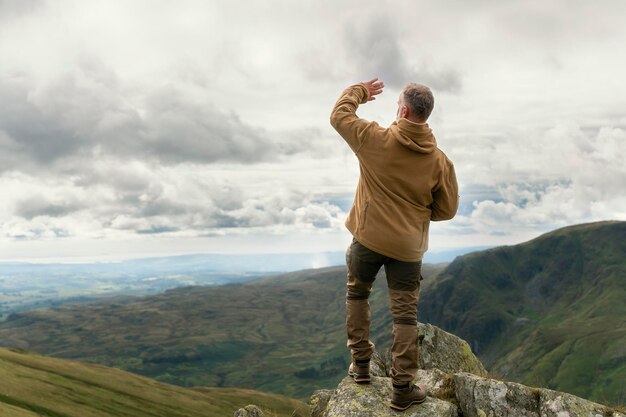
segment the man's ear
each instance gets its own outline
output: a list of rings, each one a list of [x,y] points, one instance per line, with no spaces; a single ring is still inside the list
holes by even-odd
[[[401,108],[400,112],[400,116],[403,118],[408,118],[409,111],[408,106],[404,105]]]

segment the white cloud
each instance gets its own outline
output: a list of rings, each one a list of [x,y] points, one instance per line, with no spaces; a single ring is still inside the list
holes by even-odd
[[[0,243],[5,251],[14,242],[73,242],[95,239],[128,248],[119,242],[141,240],[146,247],[173,238],[179,248],[202,247],[203,237],[216,236],[234,242],[232,247],[254,247],[255,236],[344,236],[343,221],[359,174],[355,158],[328,125],[328,114],[342,87],[378,75],[389,85],[377,101],[359,108],[359,115],[385,124],[393,121],[398,90],[408,81],[426,82],[435,90],[436,106],[431,122],[441,147],[454,161],[461,187],[462,207],[455,221],[433,225],[434,242],[442,246],[512,241],[566,224],[611,218],[626,219],[626,202],[622,196],[626,178],[626,120],[623,114],[626,30],[621,21],[626,3],[615,0],[597,3],[543,2],[387,2],[384,6],[346,0],[332,3],[275,1],[242,5],[225,1],[6,2],[0,0],[0,194]],[[315,246],[309,238],[302,250]]]
[[[489,198],[473,201],[474,208],[464,221],[480,233],[512,234],[525,230],[541,231],[574,223],[623,218],[626,205],[626,198],[621,191],[626,183],[626,169],[623,164],[626,156],[626,131],[620,128],[583,129],[571,123],[531,134],[523,138],[491,142],[489,152],[483,153],[474,152],[469,155],[460,150],[468,159],[474,158],[473,179],[476,183],[489,185],[497,191],[497,199]],[[463,167],[463,157],[459,165]]]
[[[0,237],[23,240],[56,237],[73,238],[87,237],[98,238],[119,238],[136,234],[162,234],[176,236],[199,236],[207,234],[228,233],[235,228],[249,234],[278,232],[284,234],[323,229],[336,231],[341,229],[346,212],[333,204],[317,201],[316,195],[308,191],[286,187],[298,178],[286,179],[269,193],[266,185],[252,174],[241,173],[236,182],[230,181],[227,171],[217,175],[213,170],[202,165],[172,166],[161,166],[138,161],[103,160],[93,161],[91,170],[85,169],[82,176],[53,178],[48,180],[24,174],[8,174],[0,177],[0,187],[12,195],[0,205],[0,214],[6,221],[0,225]],[[242,186],[242,177],[253,187]]]

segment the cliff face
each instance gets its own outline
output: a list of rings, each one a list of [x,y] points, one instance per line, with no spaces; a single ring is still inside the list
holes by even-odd
[[[429,398],[422,404],[413,406],[404,412],[406,416],[417,417],[626,417],[623,412],[568,394],[551,390],[534,388],[515,383],[487,378],[484,368],[468,347],[466,342],[434,326],[420,324],[420,369],[416,380],[429,385]],[[311,399],[312,417],[397,417],[399,413],[390,409],[388,404],[392,388],[390,378],[384,375],[385,365],[372,367],[374,376],[369,385],[358,385],[347,376],[334,391],[317,391]]]
[[[626,222],[600,222],[569,227],[548,233],[523,244],[495,248],[459,257],[442,272],[420,300],[420,318],[464,339],[490,370],[503,378],[529,385],[539,385],[594,400],[618,404],[626,399],[626,350],[626,238]]]

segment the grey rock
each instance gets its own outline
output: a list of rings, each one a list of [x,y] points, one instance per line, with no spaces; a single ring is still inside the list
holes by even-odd
[[[330,398],[323,417],[398,417],[398,412],[391,409],[389,405],[392,389],[390,378],[378,377],[372,377],[371,384],[357,384],[347,376],[339,385],[337,389]],[[404,417],[458,417],[457,407],[451,403],[430,397],[424,403],[412,406],[401,414]]]
[[[529,387],[516,383],[478,377],[467,373],[460,373],[452,376],[455,388],[456,398],[464,417],[502,417],[506,416],[515,417],[618,417],[621,413],[613,411],[607,407],[575,396],[570,394],[544,389]]]
[[[372,376],[376,376],[383,377],[388,376],[388,374],[386,370],[387,369],[383,367],[381,363],[374,360],[370,362],[370,375]]]
[[[419,363],[418,365],[420,369],[437,369],[447,373],[467,372],[480,376],[487,376],[487,372],[481,362],[473,353],[468,343],[462,339],[458,337],[429,324],[419,323]]]
[[[249,405],[245,407],[238,410],[234,413],[234,417],[264,417],[263,413],[257,406],[253,405]]]
[[[540,396],[541,402],[540,407],[541,417],[596,417],[617,416],[621,413],[612,413],[604,406],[578,397],[570,394],[543,389]]]
[[[450,374],[447,374],[437,369],[430,369],[428,370],[418,370],[415,381],[413,382],[425,384],[429,390],[429,395],[440,399],[449,400],[455,397],[454,385]]]
[[[481,376],[487,376],[487,372],[481,362],[473,353],[468,343],[454,335],[429,324],[418,323],[418,341],[419,351],[418,368],[428,370],[434,369],[449,373],[466,372]],[[391,368],[391,351],[382,352],[376,351],[370,365],[370,374],[374,376],[389,376]]]
[[[331,397],[335,392],[331,390],[316,390],[310,399],[309,403],[311,410],[311,417],[323,417],[325,411],[327,407],[329,401]]]
[[[626,417],[624,413],[570,394],[525,386],[521,384],[486,378],[487,372],[465,341],[432,325],[419,324],[420,368],[417,373],[416,382],[427,384],[430,395],[423,404],[413,406],[401,414],[388,407],[392,389],[390,378],[386,377],[390,368],[390,355],[377,353],[371,364],[372,383],[368,384],[357,384],[347,376],[334,391],[317,391],[311,399],[312,417],[407,417],[429,416],[464,417]]]
[[[524,417],[540,417],[539,410],[539,390],[519,384],[478,377],[468,373],[460,373],[453,376],[457,399],[464,417],[503,417],[507,416]]]

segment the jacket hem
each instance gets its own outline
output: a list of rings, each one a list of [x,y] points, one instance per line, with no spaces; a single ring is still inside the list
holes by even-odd
[[[354,238],[360,243],[369,249],[374,251],[380,254],[394,259],[399,261],[406,262],[415,262],[423,260],[423,256],[426,251],[418,252],[420,254],[416,257],[409,257],[399,256],[395,253],[389,252],[383,247],[377,245],[359,235],[355,234],[349,227],[348,229]]]

